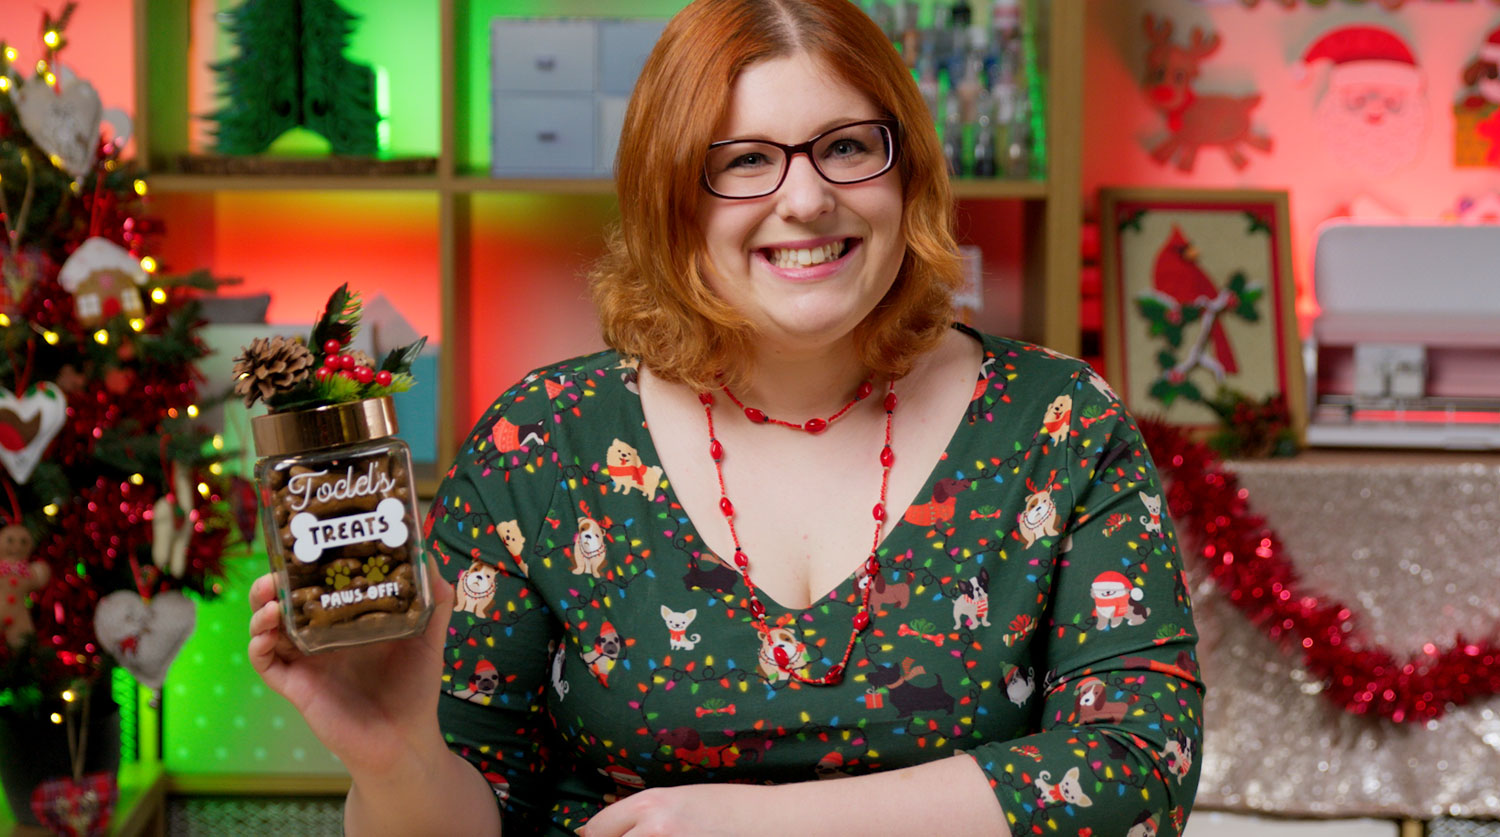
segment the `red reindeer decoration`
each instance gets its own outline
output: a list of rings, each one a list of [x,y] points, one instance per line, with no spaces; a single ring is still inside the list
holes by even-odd
[[[1236,169],[1244,168],[1250,162],[1239,146],[1246,145],[1268,153],[1272,146],[1271,138],[1254,133],[1249,112],[1261,102],[1260,93],[1240,97],[1221,95],[1199,95],[1193,88],[1202,61],[1218,50],[1220,43],[1218,35],[1205,35],[1201,29],[1194,27],[1188,48],[1178,46],[1172,42],[1173,22],[1165,18],[1158,24],[1154,16],[1147,14],[1143,24],[1151,46],[1146,59],[1145,89],[1153,105],[1165,115],[1170,136],[1151,150],[1151,157],[1162,165],[1174,160],[1178,168],[1184,172],[1192,170],[1199,150],[1207,145],[1221,147]]]

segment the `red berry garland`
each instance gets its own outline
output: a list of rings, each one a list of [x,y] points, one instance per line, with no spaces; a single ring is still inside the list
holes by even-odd
[[[1428,643],[1429,654],[1403,659],[1360,633],[1355,611],[1339,601],[1302,590],[1297,574],[1277,535],[1260,516],[1250,513],[1248,500],[1240,494],[1236,477],[1226,472],[1208,447],[1191,441],[1180,431],[1158,421],[1140,421],[1142,435],[1165,479],[1169,508],[1182,531],[1190,536],[1214,581],[1228,592],[1229,600],[1275,640],[1301,649],[1304,667],[1324,684],[1323,695],[1351,713],[1378,715],[1397,722],[1420,722],[1441,717],[1447,709],[1500,693],[1500,648],[1487,641],[1473,642],[1458,635],[1445,650]]]

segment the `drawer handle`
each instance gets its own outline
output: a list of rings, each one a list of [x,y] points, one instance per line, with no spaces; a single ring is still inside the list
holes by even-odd
[[[556,131],[550,130],[546,130],[538,132],[537,137],[538,141],[544,143],[555,143],[558,139],[558,135]]]
[[[535,65],[538,70],[550,72],[556,68],[556,57],[551,55],[538,56],[535,60]]]

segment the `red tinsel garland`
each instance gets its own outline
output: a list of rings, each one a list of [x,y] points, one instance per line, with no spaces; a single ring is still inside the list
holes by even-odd
[[[1323,695],[1351,713],[1383,716],[1397,722],[1420,722],[1441,717],[1448,708],[1500,693],[1500,649],[1488,641],[1475,642],[1458,635],[1446,649],[1427,642],[1422,655],[1403,658],[1361,635],[1354,610],[1338,600],[1301,589],[1299,578],[1276,533],[1249,509],[1248,495],[1207,446],[1190,441],[1181,431],[1155,420],[1140,421],[1143,436],[1165,480],[1169,510],[1214,579],[1238,608],[1275,640],[1301,651],[1304,667],[1323,682]]]

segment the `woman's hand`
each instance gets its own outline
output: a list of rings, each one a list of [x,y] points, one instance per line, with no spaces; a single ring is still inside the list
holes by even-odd
[[[291,702],[321,742],[354,773],[378,771],[413,753],[444,748],[435,717],[442,670],[442,652],[452,611],[453,589],[439,574],[435,565],[429,562],[428,577],[434,592],[434,610],[423,635],[304,656],[284,634],[274,575],[268,574],[256,579],[249,594],[251,606],[249,660],[268,686]]]
[[[765,818],[771,809],[776,788],[772,786],[733,784],[695,784],[673,787],[650,788],[631,795],[604,808],[577,831],[580,837],[639,837],[677,835],[693,835],[697,837],[728,837],[765,834]]]

